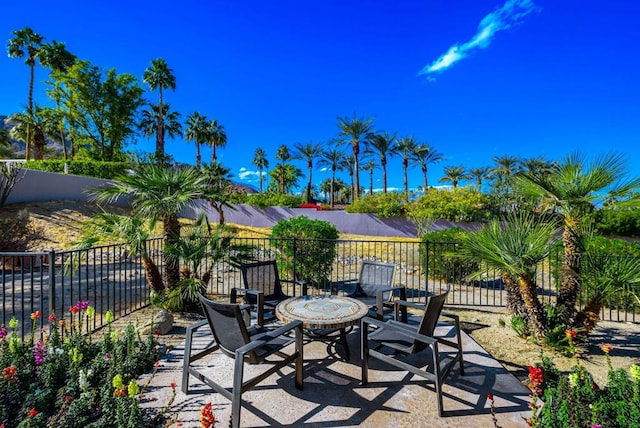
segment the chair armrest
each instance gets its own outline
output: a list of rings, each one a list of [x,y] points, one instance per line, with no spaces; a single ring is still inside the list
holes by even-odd
[[[260,337],[260,339],[255,340],[241,347],[236,350],[236,354],[244,355],[261,347],[275,339],[297,328],[302,329],[302,323],[300,320],[296,320],[269,332]]]
[[[187,326],[186,333],[187,335],[191,333],[208,324],[208,322],[206,319],[194,323]]]
[[[301,286],[302,290],[302,296],[306,296],[307,295],[308,285],[309,283],[305,281],[297,280],[282,280],[281,278],[280,282],[283,283],[292,283]]]
[[[384,311],[383,306],[386,302],[384,300],[384,293],[393,293],[393,291],[400,290],[400,301],[405,301],[406,297],[406,286],[396,286],[394,287],[388,287],[382,288],[377,291],[376,298],[376,309],[379,320],[384,317]],[[407,313],[406,308],[402,308],[402,319],[406,322],[407,317]],[[398,306],[394,305],[395,311],[395,317],[398,318]],[[390,294],[390,301],[392,294]],[[393,301],[388,303],[395,303]]]
[[[263,294],[263,292],[259,290],[248,289],[244,288],[233,288],[231,289],[230,302],[232,303],[236,303],[238,295],[239,294],[251,294],[256,295],[257,298],[261,294]]]
[[[443,311],[439,314],[442,316],[444,316],[452,319],[456,321],[457,322],[459,322],[459,316],[455,314]]]
[[[353,278],[351,279],[350,279],[335,281],[330,282],[330,293],[333,295],[337,295],[339,287],[351,284],[356,284],[356,288],[357,290],[358,279]]]

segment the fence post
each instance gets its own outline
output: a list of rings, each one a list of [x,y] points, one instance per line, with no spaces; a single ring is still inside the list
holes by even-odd
[[[291,278],[295,281],[298,279],[296,269],[297,265],[296,261],[297,257],[297,239],[295,236],[293,239],[293,246],[292,244],[293,249],[292,264],[293,278]],[[294,286],[294,290],[295,292],[295,288]]]
[[[429,292],[429,253],[430,241],[426,239],[425,244],[425,250],[424,254],[425,260],[424,259],[425,279],[425,300],[424,304],[426,305],[427,303]]]
[[[55,276],[55,250],[52,248],[49,252],[49,312],[48,316],[55,312],[55,296],[56,294],[55,289],[56,285]]]

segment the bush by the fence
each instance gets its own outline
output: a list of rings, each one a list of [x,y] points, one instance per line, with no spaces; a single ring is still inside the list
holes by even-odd
[[[478,270],[478,264],[464,261],[457,255],[459,249],[460,243],[467,232],[463,229],[455,227],[425,234],[421,238],[420,252],[423,268],[427,273],[428,277],[450,283],[464,283],[468,280],[468,276]]]
[[[305,216],[299,216],[284,220],[279,220],[273,228],[270,236],[273,245],[279,252],[279,264],[281,269],[288,274],[295,272],[295,279],[309,282],[318,287],[324,286],[330,277],[336,251],[337,240],[339,232],[330,222],[319,220],[312,220]]]
[[[47,160],[30,160],[24,163],[24,168],[59,173],[65,173],[65,164],[67,164],[67,174],[86,176],[107,179],[112,179],[126,170],[130,168],[130,164],[126,162],[110,162],[87,160],[74,160],[54,159]]]

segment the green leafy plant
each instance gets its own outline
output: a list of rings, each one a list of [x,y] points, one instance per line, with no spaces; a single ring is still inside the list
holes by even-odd
[[[442,190],[433,188],[429,188],[425,195],[416,201],[409,203],[406,208],[408,217],[419,219],[439,219],[457,222],[466,222],[483,221],[488,219],[490,215],[490,211],[488,207],[489,199],[487,196],[472,188],[466,187],[449,190]]]
[[[309,282],[318,287],[325,285],[330,277],[336,252],[337,239],[339,235],[338,230],[331,223],[320,220],[312,220],[305,216],[300,216],[278,221],[271,231],[272,244],[279,252],[279,261],[280,268],[298,280]]]
[[[132,166],[129,162],[113,162],[89,160],[75,160],[53,159],[45,160],[32,160],[25,162],[24,167],[28,169],[32,169],[50,172],[63,173],[107,179],[112,179],[123,173],[121,172],[128,169]]]
[[[390,218],[402,216],[405,212],[405,203],[402,195],[395,192],[390,192],[388,193],[377,193],[364,195],[354,201],[349,205],[345,207],[345,212],[350,213],[371,213],[375,214],[380,218]]]
[[[468,232],[461,228],[454,227],[424,234],[421,238],[420,252],[423,265],[423,269],[427,272],[428,277],[444,280],[448,282],[461,283],[468,281],[468,276],[478,269],[477,263],[465,261],[460,257],[459,253],[461,242]]]

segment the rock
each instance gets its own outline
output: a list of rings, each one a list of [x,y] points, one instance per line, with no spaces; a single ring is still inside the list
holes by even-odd
[[[153,315],[152,319],[148,321],[141,325],[140,329],[140,333],[144,335],[149,334],[157,334],[164,335],[168,333],[172,330],[174,321],[174,317],[168,312],[164,310],[160,310]]]

